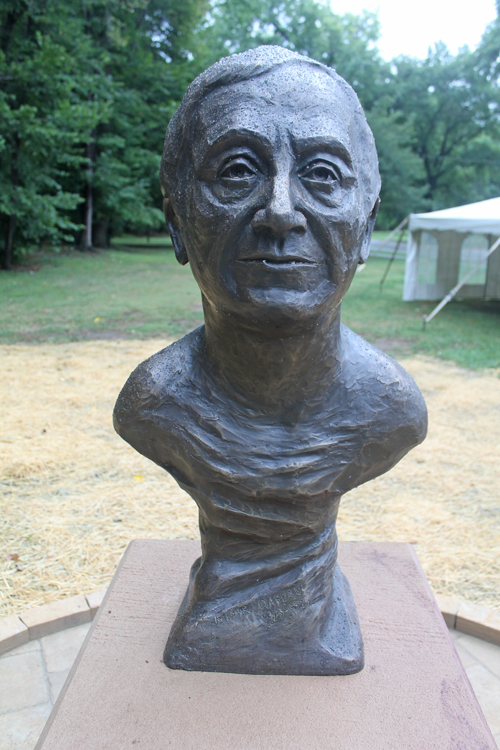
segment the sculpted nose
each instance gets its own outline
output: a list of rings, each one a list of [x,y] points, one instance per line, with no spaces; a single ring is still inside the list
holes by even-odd
[[[306,230],[306,217],[294,207],[289,179],[288,175],[275,178],[271,197],[266,207],[256,212],[251,225],[256,232],[267,232],[277,237],[282,237],[292,231],[294,231],[304,234]]]

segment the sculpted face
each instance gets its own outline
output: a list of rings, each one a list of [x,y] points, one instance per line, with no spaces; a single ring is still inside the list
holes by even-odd
[[[366,199],[360,183],[353,105],[339,84],[326,74],[305,65],[285,67],[254,79],[214,90],[203,101],[198,111],[189,172],[183,179],[182,204],[178,209],[177,242],[183,245],[206,302],[217,309],[254,323],[281,324],[336,309],[348,288],[362,253],[366,252],[374,218],[367,215]]]

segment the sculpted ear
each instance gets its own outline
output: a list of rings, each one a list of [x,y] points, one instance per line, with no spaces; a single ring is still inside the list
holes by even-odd
[[[365,263],[369,255],[370,250],[371,236],[374,228],[377,215],[380,204],[380,198],[377,199],[368,220],[362,245],[361,249],[360,256],[358,263],[362,265]]]
[[[168,198],[163,198],[163,209],[170,236],[173,244],[177,261],[182,265],[186,265],[189,261],[187,254],[179,229],[177,217]]]

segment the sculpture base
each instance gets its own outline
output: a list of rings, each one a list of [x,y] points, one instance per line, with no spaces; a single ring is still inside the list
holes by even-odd
[[[364,664],[363,644],[358,617],[349,583],[336,562],[324,586],[328,589],[328,613],[318,616],[320,595],[310,603],[304,601],[304,593],[310,586],[306,574],[285,586],[276,581],[274,588],[267,587],[265,595],[241,606],[227,603],[230,598],[197,602],[194,608],[189,606],[188,591],[170,633],[164,654],[164,661],[167,667],[174,669],[265,675],[348,675],[360,671]],[[323,594],[321,603],[327,598]]]
[[[410,545],[391,543],[340,543],[339,562],[351,584],[358,611],[365,648],[365,668],[355,675],[334,677],[245,675],[171,670],[163,664],[162,655],[166,637],[183,598],[190,567],[200,552],[198,542],[139,540],[130,544],[37,746],[37,750],[116,750],[137,745],[142,750],[162,750],[167,747],[183,750],[283,750],[351,750],[403,748],[414,750],[496,750],[496,745],[484,719],[431,592]]]

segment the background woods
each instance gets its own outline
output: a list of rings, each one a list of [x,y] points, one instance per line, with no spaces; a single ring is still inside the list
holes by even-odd
[[[79,242],[83,248],[96,244],[105,245],[111,233],[124,229],[143,230],[160,224],[157,175],[164,128],[193,75],[189,45],[192,31],[201,18],[205,6],[198,0],[126,0],[2,0],[0,14],[0,116],[2,123],[0,146],[0,231],[4,238],[4,267],[10,267],[13,252],[21,253],[29,245],[42,242]]]
[[[489,25],[477,50],[464,49],[454,57],[440,44],[423,60],[401,57],[389,63],[377,51],[378,21],[371,13],[336,15],[328,5],[310,0],[84,0],[0,0],[0,250],[4,269],[35,245],[77,244],[83,249],[107,246],[112,235],[128,232],[147,232],[163,227],[157,173],[165,128],[191,79],[220,56],[265,43],[284,45],[335,67],[356,89],[376,138],[384,184],[378,228],[391,227],[407,213],[488,198],[500,194],[499,98],[500,52],[500,21]]]

